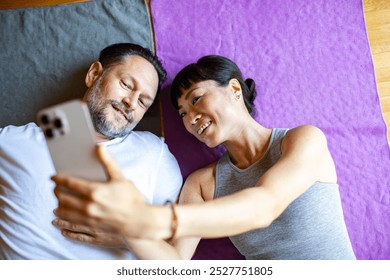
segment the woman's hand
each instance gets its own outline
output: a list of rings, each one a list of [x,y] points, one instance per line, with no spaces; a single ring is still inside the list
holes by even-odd
[[[58,174],[51,179],[56,183],[55,192],[59,204],[55,214],[61,219],[80,226],[87,226],[95,232],[109,232],[115,234],[124,234],[133,237],[145,237],[145,228],[150,222],[150,206],[146,203],[141,195],[131,182],[125,179],[117,163],[108,152],[104,146],[97,146],[97,152],[98,156],[105,168],[109,178],[107,182],[92,182],[77,178],[65,176]]]
[[[107,248],[127,249],[126,243],[123,237],[119,234],[113,232],[97,230],[97,229],[87,226],[75,224],[58,218],[51,222],[62,231],[60,232],[67,238],[82,242]]]

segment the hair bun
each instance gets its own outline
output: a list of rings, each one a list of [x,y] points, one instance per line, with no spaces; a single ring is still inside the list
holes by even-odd
[[[257,94],[256,89],[256,85],[254,80],[250,78],[249,78],[245,80],[245,84],[247,85],[248,89],[248,95],[247,97],[250,102],[253,103],[255,99]]]

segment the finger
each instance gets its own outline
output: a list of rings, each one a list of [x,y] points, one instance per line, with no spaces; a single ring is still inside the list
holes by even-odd
[[[100,218],[97,218],[85,213],[85,212],[76,211],[72,208],[62,207],[58,207],[56,210],[56,216],[62,220],[72,221],[71,222],[80,226],[84,226],[88,227],[93,228],[96,230],[108,230],[113,231],[114,229],[112,226],[102,223]]]
[[[70,239],[76,240],[80,242],[90,243],[91,244],[95,244],[96,242],[94,237],[90,235],[82,233],[69,231],[65,229],[60,232],[64,235],[64,236]]]
[[[56,186],[54,192],[57,198],[58,202],[59,208],[71,208],[75,210],[76,211],[83,212],[87,212],[84,210],[88,208],[89,201],[84,198],[84,197],[76,195],[73,194],[63,190],[61,186]]]
[[[59,207],[54,210],[57,217],[57,219],[66,220],[70,220],[76,223],[85,225],[86,224],[85,220],[86,221],[85,215],[82,215],[76,211],[75,211],[72,209],[63,207]]]
[[[108,151],[106,147],[102,145],[97,145],[97,154],[99,158],[107,172],[110,179],[116,179],[120,180],[125,178],[124,177],[120,168],[116,161]]]
[[[84,225],[78,224],[73,223],[59,218],[56,219],[52,221],[52,223],[55,226],[60,229],[65,230],[66,230],[77,233],[93,234],[94,232],[94,230],[90,227]]]
[[[62,220],[72,221],[72,223],[84,226],[89,226],[91,218],[79,211],[75,211],[74,209],[65,207],[59,207],[55,210],[56,212],[56,216]]]
[[[60,174],[56,174],[56,175],[51,177],[51,179],[57,184],[56,189],[59,190],[63,187],[76,194],[88,196],[96,187],[97,186],[93,183],[89,182],[82,179],[69,176],[65,176]]]

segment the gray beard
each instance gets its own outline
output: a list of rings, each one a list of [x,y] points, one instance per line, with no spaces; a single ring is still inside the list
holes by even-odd
[[[133,118],[131,113],[123,104],[111,99],[109,100],[103,98],[104,95],[101,90],[101,81],[104,76],[104,72],[98,79],[92,87],[88,95],[87,100],[87,104],[91,115],[92,121],[96,131],[101,134],[105,136],[109,139],[115,139],[113,138],[123,137],[127,135],[133,130],[137,123],[134,123]],[[127,124],[120,128],[116,128],[112,123],[107,120],[105,112],[109,106],[112,106],[112,104],[120,108],[127,114],[129,121]]]

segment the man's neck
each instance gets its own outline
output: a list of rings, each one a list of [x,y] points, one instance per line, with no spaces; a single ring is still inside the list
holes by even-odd
[[[105,136],[102,134],[98,132],[95,132],[95,139],[97,143],[100,143],[105,142],[111,140],[109,139]]]

